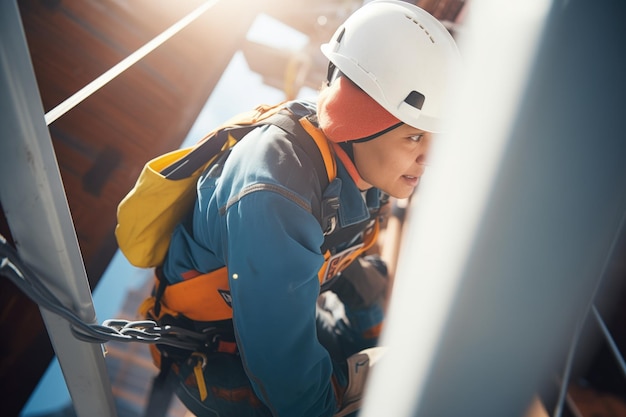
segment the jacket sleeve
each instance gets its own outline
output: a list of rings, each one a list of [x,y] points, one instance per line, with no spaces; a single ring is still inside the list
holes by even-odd
[[[316,302],[319,292],[317,273],[323,261],[320,248],[323,238],[319,224],[313,215],[303,207],[276,190],[264,190],[248,193],[225,211],[225,221],[228,257],[227,262],[233,306],[233,318],[238,344],[246,371],[257,394],[276,416],[332,416],[336,410],[336,401],[331,383],[332,363],[327,351],[318,342],[316,331]]]

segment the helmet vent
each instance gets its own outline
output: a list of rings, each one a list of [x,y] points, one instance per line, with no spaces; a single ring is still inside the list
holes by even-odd
[[[338,35],[336,39],[336,43],[339,44],[340,44],[345,33],[345,26]]]
[[[417,91],[413,90],[407,96],[404,101],[406,103],[413,107],[418,109],[421,110],[423,105],[425,101],[425,96]]]
[[[415,24],[419,26],[419,27],[429,38],[432,44],[433,43],[434,45],[435,41],[434,38],[433,38],[425,27],[419,22],[414,18],[408,15],[405,15],[406,18],[410,20]]]

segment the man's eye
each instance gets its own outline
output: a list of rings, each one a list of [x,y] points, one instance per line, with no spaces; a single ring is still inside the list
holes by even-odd
[[[415,142],[420,142],[423,138],[424,135],[422,134],[417,134],[419,135],[415,135],[409,136],[409,139]]]

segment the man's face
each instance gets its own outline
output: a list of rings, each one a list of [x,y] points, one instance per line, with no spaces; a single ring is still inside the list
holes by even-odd
[[[396,198],[408,198],[419,183],[420,178],[424,172],[427,154],[430,147],[432,134],[404,124],[399,127],[388,132],[370,141],[359,143],[354,143],[353,148],[355,165],[362,178],[366,183],[358,185],[363,189],[372,186],[378,188]]]

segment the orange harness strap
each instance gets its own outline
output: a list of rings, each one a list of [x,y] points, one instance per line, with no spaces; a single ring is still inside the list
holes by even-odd
[[[161,310],[159,316],[166,314],[176,317],[179,313],[194,321],[218,321],[232,318],[232,309],[230,301],[230,294],[227,268],[223,267],[214,271],[171,285],[167,285],[161,299]],[[330,257],[328,252],[325,256],[325,261],[318,274],[318,278],[321,284],[344,269],[359,256],[371,247],[375,243],[379,230],[379,225],[377,220],[373,227],[365,232],[363,244],[356,247],[341,257]],[[139,308],[139,313],[144,317],[148,315],[154,316],[154,305],[156,301],[154,296],[146,299]],[[160,280],[155,276],[155,288],[159,287]]]
[[[347,249],[333,256],[331,256],[328,250],[324,255],[325,259],[324,263],[318,273],[318,277],[320,284],[332,278],[349,266],[352,262],[374,245],[378,237],[379,231],[379,220],[376,219],[373,226],[364,231],[363,243]]]
[[[181,314],[192,320],[199,321],[218,321],[232,318],[232,311],[230,303],[230,297],[227,268],[223,267],[214,271],[194,277],[194,278],[171,285],[167,285],[160,301],[160,314],[156,316],[154,309],[156,298],[152,296],[146,299],[139,308],[139,314],[145,317],[151,316],[158,321],[165,314],[175,317]],[[155,288],[159,288],[160,281],[155,274]]]

